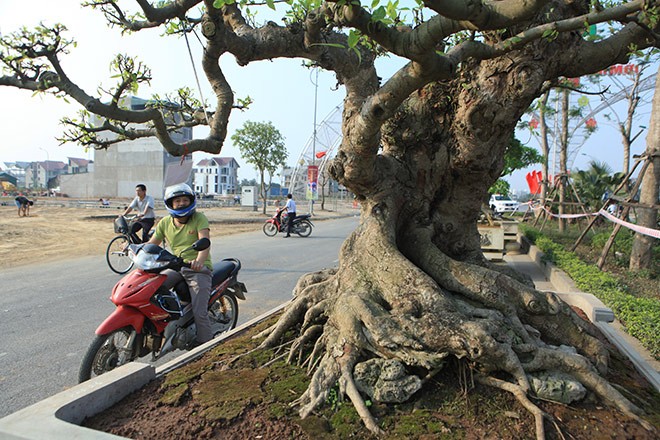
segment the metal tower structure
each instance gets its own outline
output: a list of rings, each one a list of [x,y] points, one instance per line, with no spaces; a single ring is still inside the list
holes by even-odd
[[[322,175],[329,160],[333,158],[337,148],[340,144],[342,139],[342,130],[341,132],[343,104],[340,104],[333,109],[318,126],[315,131],[306,143],[301,153],[293,171],[289,190],[297,200],[304,200],[306,196],[307,182],[307,167],[313,164],[318,166],[319,175]],[[325,151],[325,155],[320,158],[315,157],[315,154],[319,154]]]

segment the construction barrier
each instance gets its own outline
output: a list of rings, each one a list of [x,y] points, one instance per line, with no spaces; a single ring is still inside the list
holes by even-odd
[[[570,219],[582,217],[601,215],[611,221],[639,233],[649,236],[660,239],[660,230],[656,230],[651,228],[640,226],[623,220],[613,215],[602,209],[595,213],[571,214],[565,214],[559,215],[551,212],[545,207],[541,207],[550,217]]]

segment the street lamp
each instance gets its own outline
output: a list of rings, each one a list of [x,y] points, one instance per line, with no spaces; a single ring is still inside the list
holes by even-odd
[[[312,155],[312,161],[311,165],[315,167],[316,150],[317,128],[317,112],[318,90],[318,73],[319,67],[314,67],[316,77],[314,81],[311,80],[311,74],[310,77],[310,81],[314,84],[315,88],[314,110],[313,123],[314,124],[313,129]],[[314,215],[313,214],[314,200],[314,195],[311,191],[310,204],[310,214]],[[318,179],[318,172],[315,177]],[[310,184],[310,182],[307,183]]]
[[[47,157],[44,168],[45,176],[45,187],[49,196],[50,196],[50,192],[48,186],[48,167],[49,167],[48,163],[50,162],[49,158],[49,154],[47,150],[41,147],[39,147],[39,149],[45,152]]]

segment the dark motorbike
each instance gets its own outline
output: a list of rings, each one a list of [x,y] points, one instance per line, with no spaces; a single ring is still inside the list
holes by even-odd
[[[160,273],[166,269],[179,271],[184,267],[190,267],[189,263],[154,244],[130,244],[127,251],[137,268],[122,278],[114,287],[110,299],[118,307],[96,330],[96,335],[83,359],[79,372],[79,383],[151,353],[152,361],[175,349],[192,349],[196,331],[188,286],[183,280],[168,290],[164,285],[168,275]],[[237,279],[241,264],[238,259],[231,258],[215,263],[212,274],[212,288],[208,304],[208,312],[214,336],[235,328],[238,318],[238,299],[245,300],[246,286]],[[192,244],[191,249],[201,251],[210,247],[210,240],[203,238]]]
[[[286,232],[288,227],[288,219],[286,213],[282,216],[282,209],[278,209],[275,214],[271,218],[267,220],[263,227],[264,234],[270,237],[274,236],[279,232]],[[301,215],[297,215],[294,220],[291,232],[297,234],[301,237],[308,237],[312,231],[313,225],[310,219],[312,215],[308,214],[303,214]]]

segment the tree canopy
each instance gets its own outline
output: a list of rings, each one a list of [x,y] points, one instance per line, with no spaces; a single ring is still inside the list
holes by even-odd
[[[288,155],[284,142],[284,138],[271,122],[257,122],[247,121],[242,128],[238,129],[231,137],[232,141],[238,146],[242,155],[247,162],[255,166],[259,173],[260,177],[260,194],[263,201],[263,213],[266,213],[267,188],[269,190],[272,178],[278,169],[284,166]],[[268,175],[268,184],[265,183],[265,178],[266,172]]]

